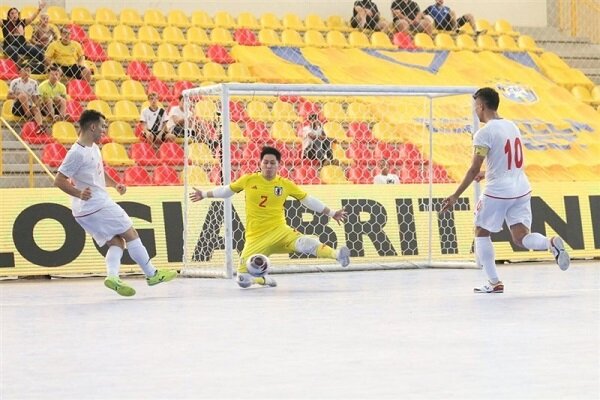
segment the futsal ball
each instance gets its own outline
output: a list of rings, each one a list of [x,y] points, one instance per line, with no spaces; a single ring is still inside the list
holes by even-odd
[[[265,275],[267,271],[270,266],[270,261],[268,257],[264,255],[260,254],[255,254],[250,257],[247,262],[247,268],[249,274],[255,277],[261,277]]]

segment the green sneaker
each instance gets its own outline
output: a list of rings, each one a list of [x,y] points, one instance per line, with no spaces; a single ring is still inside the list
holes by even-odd
[[[128,285],[119,278],[120,277],[111,276],[104,279],[104,285],[108,288],[115,291],[122,296],[129,297],[135,295],[136,292],[135,289]]]
[[[172,280],[177,276],[177,272],[176,271],[168,270],[157,270],[154,276],[147,278],[146,279],[148,286],[153,286],[158,284],[162,282],[167,282]]]

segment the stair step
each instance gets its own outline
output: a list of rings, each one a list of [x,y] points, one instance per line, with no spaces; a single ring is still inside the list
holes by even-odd
[[[21,173],[9,174],[11,175],[6,174],[0,177],[0,188],[29,188],[30,185],[29,180],[29,175]],[[33,187],[53,187],[53,181],[45,174],[35,174],[34,177]]]

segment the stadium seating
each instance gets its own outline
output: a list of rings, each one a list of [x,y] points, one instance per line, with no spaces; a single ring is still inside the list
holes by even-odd
[[[339,31],[328,31],[326,34],[326,41],[328,46],[338,48],[349,48],[350,46],[344,35],[344,34]]]
[[[127,71],[127,75],[132,79],[142,81],[148,81],[154,79],[151,71],[147,64],[141,61],[133,60],[128,64]]]
[[[167,19],[165,15],[160,10],[154,9],[147,9],[144,14],[143,19],[145,25],[154,26],[152,27],[162,28],[167,26]]]
[[[3,80],[0,80],[0,100],[6,100],[8,94],[9,88],[7,82]]]
[[[263,29],[283,30],[283,26],[280,21],[275,15],[275,14],[269,12],[261,15],[260,20],[260,24]]]
[[[129,158],[126,151],[124,146],[118,143],[107,143],[103,145],[101,150],[103,161],[107,164],[111,166],[127,166],[134,165],[135,161]]]
[[[190,166],[187,170],[187,179],[188,185],[194,185],[198,186],[203,185],[211,185],[211,182],[209,176],[203,168],[199,166]],[[181,184],[184,180],[183,170],[181,176]]]
[[[120,42],[113,41],[108,44],[107,51],[107,58],[118,61],[128,61],[132,59],[128,46]]]
[[[202,11],[194,11],[191,16],[191,24],[193,27],[206,28],[210,28],[214,27],[214,23],[212,19],[206,12]]]
[[[113,26],[118,25],[119,22],[117,16],[113,10],[108,8],[101,7],[95,10],[95,23],[100,25],[109,26]]]
[[[54,142],[54,139],[45,132],[40,132],[36,123],[32,121],[29,121],[24,124],[21,130],[21,138],[26,142],[32,144],[45,144]]]
[[[225,11],[219,11],[215,13],[214,18],[214,23],[215,27],[230,29],[235,28],[237,24],[235,20],[232,16],[232,15]]]
[[[342,32],[346,32],[354,30],[346,23],[342,17],[338,16],[329,16],[327,19],[327,27],[331,30],[336,30]]]
[[[107,120],[111,121],[114,120],[114,117],[111,109],[109,105],[105,101],[101,100],[91,100],[87,105],[86,109],[91,110],[95,110],[101,113],[105,116]]]
[[[134,166],[126,169],[124,173],[124,181],[126,185],[131,186],[148,186],[152,185],[152,180],[148,172],[144,167],[138,166]]]
[[[169,43],[175,45],[183,45],[187,43],[187,41],[182,31],[177,27],[169,26],[162,30],[162,35],[164,42]]]
[[[60,121],[53,124],[52,129],[52,137],[58,142],[62,144],[71,144],[78,140],[78,135],[74,126],[72,123],[64,121]]]
[[[477,45],[471,36],[467,34],[461,34],[457,36],[456,40],[456,44],[458,48],[458,49],[463,50],[473,51],[477,51],[478,49]]]
[[[100,68],[100,79],[117,80],[124,80],[128,79],[128,78],[123,68],[121,63],[113,60],[109,60],[103,62]]]
[[[134,31],[131,26],[121,24],[114,27],[113,31],[112,40],[121,42],[129,44],[130,43],[137,43],[138,39]],[[105,40],[109,41],[110,39]],[[91,33],[90,36],[91,38]]]
[[[80,26],[76,24],[69,24],[68,27],[70,31],[70,39],[78,42],[84,45],[86,41],[90,40],[87,35],[86,31]]]
[[[457,47],[452,38],[448,33],[445,33],[441,32],[443,33],[438,33],[435,37],[435,48],[439,49],[440,50],[457,50]]]
[[[119,17],[120,24],[138,27],[144,24],[144,22],[141,16],[137,10],[130,8],[125,8],[121,10]]]
[[[261,29],[258,34],[258,40],[261,44],[269,46],[279,46],[282,44],[280,39],[277,33],[272,29],[264,28],[266,29]]]
[[[95,83],[94,88],[95,98],[107,101],[116,101],[121,99],[121,95],[115,83],[112,81],[104,79],[100,79]]]
[[[83,111],[83,108],[79,102],[80,101],[70,99],[68,101],[67,99],[66,109],[66,113],[69,121],[72,122],[78,121],[80,116]]]
[[[281,41],[284,46],[295,47],[304,47],[304,42],[302,38],[296,30],[286,29],[281,33]]]
[[[323,166],[320,172],[320,179],[322,183],[327,184],[346,184],[353,183],[346,179],[344,171],[340,166],[332,165]]]
[[[386,34],[382,32],[374,32],[371,36],[371,43],[372,47],[380,49],[387,49],[391,50],[396,49],[396,47],[390,40],[387,34]]]
[[[96,95],[95,95],[93,90],[89,83],[83,80],[72,79],[67,85],[67,93],[71,99],[75,100],[84,101],[88,101],[96,99]]]
[[[132,101],[128,100],[118,100],[114,106],[114,110],[113,114],[116,120],[129,122],[132,121],[139,121],[140,115],[140,111],[137,107]]]
[[[184,152],[182,147],[175,143],[164,142],[160,145],[158,155],[161,163],[168,165],[184,165]]]
[[[185,13],[181,10],[172,9],[168,12],[167,17],[167,21],[168,25],[180,28],[187,28],[191,26],[190,22]]]
[[[436,46],[430,36],[424,33],[417,33],[414,38],[414,42],[416,47],[422,49],[428,50],[432,50],[436,48]],[[441,33],[436,36],[436,43],[445,37],[440,35],[445,35]],[[439,49],[445,50],[445,48],[438,46]],[[440,39],[437,38],[439,35]]]
[[[43,146],[41,159],[43,163],[51,167],[56,167],[60,166],[66,155],[67,151],[65,147],[60,143],[49,143]]]
[[[176,170],[168,166],[163,165],[156,167],[153,173],[152,179],[153,185],[180,185],[180,179],[178,174]]]
[[[368,38],[363,32],[357,31],[353,31],[349,33],[348,40],[349,42],[352,47],[361,48],[370,48],[371,44]]]
[[[18,68],[16,64],[10,59],[0,59],[0,79],[4,80],[9,81],[18,77],[19,75]]]
[[[139,142],[139,138],[135,135],[129,123],[122,121],[114,121],[109,125],[108,132],[108,137],[114,142],[122,144],[128,144],[135,143]]]
[[[209,45],[212,43],[204,29],[197,27],[192,27],[188,29],[186,36],[187,42],[190,43],[200,45]]]
[[[402,32],[398,32],[393,35],[392,43],[399,48],[409,50],[413,50],[419,47],[423,48],[424,45],[418,46],[414,43],[412,38],[409,34]]]
[[[73,23],[80,25],[88,26],[94,24],[94,19],[91,13],[87,8],[83,7],[72,7],[70,18]]]
[[[244,28],[238,28],[234,33],[234,39],[238,44],[248,46],[256,46],[260,45],[260,44],[256,36],[252,30]]]
[[[175,63],[173,62],[178,62],[181,58],[179,51],[176,46],[170,43],[163,43],[158,46],[157,55],[158,59],[165,61]]]

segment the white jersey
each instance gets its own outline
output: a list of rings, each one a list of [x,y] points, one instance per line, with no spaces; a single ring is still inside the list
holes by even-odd
[[[385,175],[379,174],[374,177],[373,183],[376,184],[398,184],[401,182],[400,181],[399,177],[395,174],[389,174]]]
[[[531,191],[530,185],[524,170],[525,166],[522,140],[519,129],[512,121],[504,119],[496,119],[490,121],[474,135],[473,142],[477,153],[479,148],[487,149],[486,160],[486,186],[483,194],[493,197],[506,199],[524,196]]]
[[[147,129],[154,133],[157,133],[161,131],[164,125],[167,120],[166,114],[164,109],[159,107],[153,112],[149,107],[143,109],[140,116],[140,121],[144,123],[146,128]]]
[[[29,97],[38,96],[38,82],[32,79],[28,79],[26,83],[20,77],[15,79],[10,82],[9,92],[16,95],[21,92],[26,93]]]
[[[166,126],[169,131],[171,131],[176,125],[177,124],[173,121],[175,117],[180,118],[186,117],[182,109],[177,105],[172,107],[171,108],[168,113],[167,118]]]
[[[78,217],[91,214],[113,203],[106,190],[106,186],[103,163],[99,147],[95,144],[89,147],[74,142],[58,170],[61,173],[71,179],[75,187],[79,190],[83,190],[88,187],[91,189],[91,198],[85,201],[76,197],[72,197],[72,208],[73,216]]]

